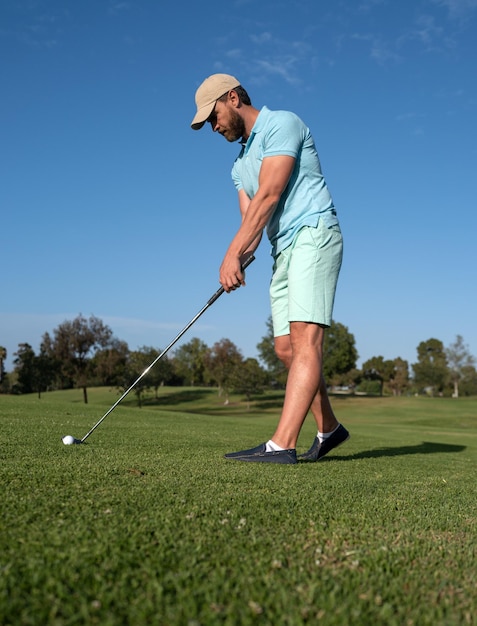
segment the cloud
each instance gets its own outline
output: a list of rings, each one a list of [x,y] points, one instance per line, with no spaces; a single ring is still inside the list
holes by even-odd
[[[358,20],[353,35],[343,35],[340,41],[346,41],[350,39],[368,44],[370,57],[377,63],[381,65],[410,58],[413,53],[417,51],[434,52],[450,52],[458,49],[460,33],[467,26],[477,13],[477,0],[424,0],[417,4],[412,12],[406,10],[406,4],[402,8],[401,19],[387,23],[387,31],[379,33],[369,29],[369,21],[367,16],[365,22]],[[392,4],[389,0],[362,0],[357,9],[358,13],[365,14],[379,9],[382,16]],[[359,29],[360,24],[368,27],[365,31]],[[411,43],[415,48],[410,48]]]
[[[372,10],[375,6],[380,5],[386,4],[386,0],[365,0],[359,4],[358,9],[359,11],[366,12]]]
[[[291,85],[299,85],[303,81],[298,77],[301,65],[308,64],[316,57],[310,44],[302,40],[287,40],[275,37],[268,31],[264,31],[257,34],[251,34],[249,37],[252,45],[255,46],[254,53],[249,57],[253,59],[250,65],[250,72],[254,75],[260,75],[261,78],[269,76],[279,76],[286,82]]]
[[[256,61],[256,67],[263,73],[274,76],[280,76],[288,83],[294,85],[301,84],[302,80],[298,77],[298,73],[296,69],[297,59],[293,57],[284,57],[268,60],[264,59]]]
[[[56,47],[59,43],[59,34],[61,37],[61,27],[60,23],[61,19],[58,15],[52,15],[43,14],[36,17],[28,24],[23,25],[22,29],[18,32],[18,40],[22,43],[33,48],[39,48],[50,49]]]
[[[264,32],[258,35],[251,35],[250,38],[252,42],[258,45],[271,42],[272,41],[272,37],[271,33],[267,32]]]
[[[109,5],[109,6],[108,10],[110,14],[116,14],[123,11],[128,10],[132,7],[131,6],[130,2],[118,0],[112,0]]]
[[[396,117],[396,121],[401,122],[409,120],[411,120],[417,117],[417,114],[415,113],[406,113],[402,114],[398,114]]]
[[[398,61],[401,59],[400,55],[390,48],[390,45],[379,37],[371,34],[362,35],[360,34],[353,34],[351,38],[357,41],[361,41],[369,44],[369,53],[371,58],[379,64],[382,65],[389,61]]]
[[[235,60],[239,60],[242,56],[243,55],[243,51],[239,48],[233,48],[235,49],[230,49],[226,52],[226,56],[231,59]]]
[[[421,136],[425,134],[423,126],[420,124],[420,120],[422,120],[426,117],[422,114],[418,114],[413,112],[399,114],[395,117],[397,123],[403,124],[405,128],[408,128],[411,135],[416,136]]]
[[[410,41],[414,41],[421,45],[427,51],[443,48],[452,48],[454,44],[450,37],[442,26],[438,25],[434,16],[427,14],[422,14],[417,17],[413,26],[397,40],[398,45],[404,47]]]
[[[248,74],[250,83],[257,84],[263,84],[270,77],[280,77],[288,84],[293,86],[304,84],[298,75],[309,75],[316,67],[320,58],[317,48],[316,28],[305,22],[299,33],[294,33],[292,38],[286,39],[289,29],[282,29],[270,30],[268,23],[254,21],[250,18],[243,18],[239,31],[247,33],[245,41],[241,34],[239,39],[236,33],[222,34],[216,40],[216,44],[224,50],[223,56],[234,62],[235,66],[241,66],[242,75]],[[215,69],[223,69],[222,61],[214,63]],[[236,47],[236,41],[244,41],[243,47]],[[329,54],[328,47],[325,54]]]
[[[477,8],[477,0],[430,0],[435,4],[446,7],[448,9],[449,15],[452,19],[461,19],[469,17]]]

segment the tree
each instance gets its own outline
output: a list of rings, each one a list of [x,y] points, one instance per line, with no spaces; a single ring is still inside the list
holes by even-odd
[[[72,321],[66,321],[59,325],[53,332],[53,340],[46,332],[43,338],[43,345],[46,354],[57,359],[61,364],[61,372],[64,378],[83,390],[84,403],[88,403],[87,387],[93,375],[92,358],[96,351],[107,346],[112,339],[112,331],[98,317],[92,316],[88,319],[80,315]]]
[[[4,363],[7,357],[7,351],[5,347],[1,346],[0,347],[0,383],[3,382],[4,377],[5,373],[4,367]]]
[[[136,380],[140,378],[134,386],[134,390],[139,408],[141,408],[143,403],[143,393],[148,389],[153,388],[157,400],[159,387],[170,380],[172,377],[172,364],[165,355],[151,367],[151,366],[162,351],[148,346],[142,346],[142,348],[129,353],[122,377],[123,381],[121,387],[125,392]]]
[[[361,385],[363,380],[363,373],[361,369],[353,368],[348,371],[340,374],[334,374],[331,379],[328,379],[327,383],[333,386],[345,388],[352,390]]]
[[[125,370],[129,353],[129,349],[127,343],[118,339],[112,338],[109,346],[103,349],[97,350],[92,360],[97,380],[100,385],[117,386],[121,385],[124,378]]]
[[[236,366],[240,365],[243,361],[243,357],[241,353],[234,343],[228,339],[223,339],[214,344],[205,356],[207,374],[215,381],[219,388],[219,395],[225,393],[225,403],[228,403],[228,393],[230,386],[231,376]]]
[[[244,362],[235,366],[231,375],[230,382],[232,389],[238,393],[242,393],[246,396],[248,409],[249,411],[252,396],[256,394],[262,394],[266,385],[267,378],[266,374],[256,359],[252,358],[247,358]]]
[[[261,361],[265,364],[267,371],[271,380],[283,386],[285,386],[287,378],[287,370],[284,365],[276,355],[274,347],[274,339],[272,318],[270,315],[266,323],[267,329],[267,333],[256,347]]]
[[[436,391],[440,393],[443,391],[448,374],[447,360],[442,341],[432,338],[420,343],[417,348],[418,358],[418,362],[412,365],[414,373],[415,383],[422,388],[428,388],[433,396]]]
[[[123,390],[125,391],[147,370],[158,355],[158,351],[153,348],[143,346],[141,349],[129,353],[124,374]],[[143,400],[143,393],[149,388],[159,386],[152,373],[157,364],[153,368],[146,373],[134,386],[134,393],[137,399],[138,405],[141,409]]]
[[[407,361],[399,357],[396,357],[393,362],[393,370],[391,377],[389,381],[389,385],[393,392],[393,395],[400,396],[405,389],[409,386],[409,366]]]
[[[48,389],[54,382],[57,376],[58,368],[58,364],[56,360],[52,358],[42,350],[40,348],[40,354],[35,357],[34,361],[35,373],[35,377],[34,381],[39,399],[41,397],[41,393],[48,390]]]
[[[149,371],[146,377],[148,380],[149,384],[154,390],[156,400],[158,397],[158,391],[161,386],[169,382],[173,377],[173,368],[171,362],[165,354],[161,359],[159,359]],[[143,346],[140,350],[147,356],[148,364],[146,367],[152,363],[163,350],[156,350],[155,348]]]
[[[385,386],[393,391],[393,395],[401,395],[403,390],[407,388],[409,381],[409,377],[408,362],[398,357],[393,360],[386,360],[381,355],[370,359],[363,364],[362,369],[364,379],[370,381],[378,381],[380,389],[380,394],[382,397]]]
[[[473,395],[477,395],[477,372],[475,366],[466,366],[462,368],[462,377],[459,384],[459,393],[468,396]]]
[[[174,367],[178,375],[183,377],[186,382],[191,386],[203,384],[205,371],[206,367],[205,362],[205,358],[208,351],[208,347],[204,342],[197,338],[193,338],[190,342],[183,345],[174,353]]]
[[[17,380],[16,387],[20,393],[28,393],[37,392],[39,398],[41,398],[41,393],[47,390],[54,380],[57,373],[57,365],[53,358],[50,357],[42,351],[37,356],[29,343],[23,343],[18,345],[18,349],[15,355],[14,366],[14,370],[17,376]]]
[[[333,321],[330,328],[326,329],[325,333],[323,351],[323,371],[325,378],[331,380],[334,376],[344,374],[356,368],[356,363],[358,358],[358,354],[355,345],[355,340],[354,335],[350,333],[347,327],[340,323]]]
[[[383,394],[384,383],[389,382],[394,372],[394,362],[390,360],[385,360],[383,356],[376,356],[378,357],[373,357],[364,363],[362,367],[364,378],[368,380],[375,380],[379,381],[380,389],[380,396],[384,395]]]
[[[34,390],[34,361],[35,353],[31,345],[27,343],[22,343],[18,345],[18,349],[14,354],[15,357],[13,362],[14,366],[14,370],[17,374],[17,386],[20,393],[32,393]]]
[[[459,383],[463,377],[465,369],[474,365],[475,359],[471,354],[461,335],[457,335],[455,342],[451,344],[445,351],[447,359],[450,375],[450,379],[454,387],[453,398],[459,398]]]
[[[14,388],[15,382],[15,375],[12,371],[12,373],[5,373],[4,377],[0,383],[0,394],[7,394],[12,393]]]

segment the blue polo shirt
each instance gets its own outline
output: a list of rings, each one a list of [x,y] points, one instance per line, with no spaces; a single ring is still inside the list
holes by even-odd
[[[323,175],[318,155],[310,131],[298,116],[289,111],[272,111],[263,106],[258,116],[247,141],[233,165],[232,176],[237,191],[243,189],[249,198],[253,198],[258,188],[259,174],[262,161],[265,157],[284,155],[293,156],[296,160],[294,170],[277,206],[267,225],[266,231],[272,246],[272,255],[276,256],[291,244],[298,231],[304,226],[316,227],[321,218],[328,227],[339,224],[334,205]]]

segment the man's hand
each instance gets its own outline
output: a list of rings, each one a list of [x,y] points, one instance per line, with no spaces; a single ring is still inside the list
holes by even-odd
[[[219,277],[219,282],[227,293],[245,285],[245,275],[241,268],[241,259],[227,252],[220,268]]]

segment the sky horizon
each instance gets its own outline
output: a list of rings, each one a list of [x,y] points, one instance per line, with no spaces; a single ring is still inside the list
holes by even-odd
[[[238,203],[229,172],[240,147],[205,129],[191,131],[195,91],[205,77],[218,71],[235,75],[250,93],[254,106],[295,111],[311,129],[344,234],[344,258],[332,317],[354,334],[360,364],[374,356],[417,362],[417,344],[435,337],[447,347],[461,334],[470,352],[477,356],[476,300],[473,276],[476,265],[477,210],[473,183],[477,154],[475,113],[477,108],[477,0],[341,0],[333,6],[320,0],[296,0],[291,11],[283,4],[237,0],[226,6],[216,0],[195,6],[181,1],[163,7],[151,0],[107,0],[67,3],[56,0],[5,0],[0,7],[1,99],[0,191],[3,276],[0,309],[0,344],[8,349],[6,368],[9,372],[19,343],[27,342],[38,352],[42,334],[79,315],[100,317],[133,351],[145,345],[163,349],[196,314],[218,287],[218,267],[239,223]],[[273,262],[265,236],[247,273],[247,287],[221,297],[175,346],[198,337],[210,346],[224,337],[233,341],[245,357],[255,357],[269,317],[268,286]]]

